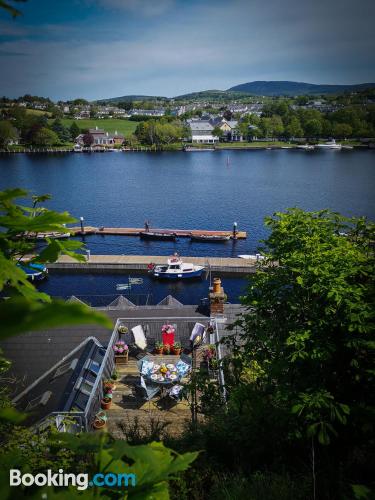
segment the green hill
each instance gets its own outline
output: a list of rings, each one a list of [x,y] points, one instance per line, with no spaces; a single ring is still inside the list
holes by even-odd
[[[375,83],[368,83],[352,85],[339,85],[311,84],[302,82],[280,81],[255,81],[234,86],[227,90],[230,92],[239,92],[253,95],[272,96],[284,96],[312,95],[337,94],[347,92],[361,91],[370,88],[375,88]]]

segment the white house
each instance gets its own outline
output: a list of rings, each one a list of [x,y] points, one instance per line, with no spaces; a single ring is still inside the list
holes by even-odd
[[[196,121],[189,121],[188,124],[190,128],[191,134],[191,142],[196,143],[214,144],[219,141],[219,137],[213,135],[213,131],[214,127],[207,121],[194,120]]]

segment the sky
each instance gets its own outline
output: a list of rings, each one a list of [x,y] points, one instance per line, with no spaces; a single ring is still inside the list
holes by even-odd
[[[375,38],[373,24],[375,17],[375,0],[206,0],[28,0],[15,5],[24,13],[14,20],[4,11],[0,11],[0,96],[17,97],[26,93],[48,97],[54,100],[65,100],[81,97],[91,100],[126,95],[157,95],[171,97],[190,92],[211,89],[226,89],[238,84],[256,80],[287,80],[329,84],[345,84],[375,82]]]

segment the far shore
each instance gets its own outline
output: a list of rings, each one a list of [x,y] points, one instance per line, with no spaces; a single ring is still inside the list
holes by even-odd
[[[175,144],[159,146],[148,146],[144,145],[134,146],[124,146],[115,148],[117,152],[171,152],[180,151],[184,152],[184,147],[189,148],[194,152],[205,151],[248,150],[262,150],[299,149],[299,146],[305,143],[290,143],[279,141],[256,141],[252,142],[222,143],[214,145],[204,144]],[[15,146],[4,149],[0,149],[0,153],[7,154],[21,153],[32,154],[48,154],[77,153],[72,145],[70,144],[66,146],[57,146],[45,148]],[[337,141],[344,147],[356,150],[360,150],[375,149],[375,142],[363,143],[348,140],[350,141]],[[92,153],[99,152],[101,153],[114,152],[114,150],[103,147],[95,150],[84,149],[78,153]]]

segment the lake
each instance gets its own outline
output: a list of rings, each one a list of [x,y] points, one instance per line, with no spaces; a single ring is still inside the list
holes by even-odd
[[[173,242],[142,241],[137,237],[105,236],[86,236],[86,243],[92,254],[130,254],[167,255],[177,251],[182,255],[229,256],[255,252],[261,240],[268,235],[263,223],[264,217],[293,206],[309,210],[329,208],[348,216],[366,216],[375,220],[375,151],[369,150],[324,151],[278,150],[238,151],[134,153],[109,153],[44,155],[30,154],[0,155],[0,188],[22,187],[39,194],[50,193],[53,197],[47,206],[59,211],[67,210],[76,217],[84,216],[86,225],[116,227],[142,227],[147,218],[153,227],[184,229],[232,230],[234,220],[238,223],[238,229],[248,231],[248,239],[221,244],[191,243],[187,238]],[[78,291],[83,294],[92,290],[92,279],[102,280],[99,275],[83,278],[87,285],[78,284],[84,275],[65,277],[52,275],[46,287],[50,293],[57,294],[62,280],[67,280],[63,288],[65,296]],[[199,300],[203,290],[197,285],[189,288],[181,283],[178,287],[180,299]],[[228,281],[230,295],[237,294],[243,282],[238,288],[234,279]],[[162,285],[149,282],[151,293],[162,289]],[[113,283],[122,281],[114,276]],[[103,282],[102,287],[109,293]]]

